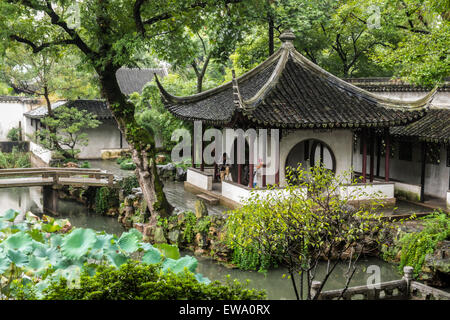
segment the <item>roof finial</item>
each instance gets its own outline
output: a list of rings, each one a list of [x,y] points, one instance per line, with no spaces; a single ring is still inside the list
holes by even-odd
[[[286,30],[281,34],[279,38],[283,43],[286,42],[292,42],[296,38],[294,33],[290,30]]]

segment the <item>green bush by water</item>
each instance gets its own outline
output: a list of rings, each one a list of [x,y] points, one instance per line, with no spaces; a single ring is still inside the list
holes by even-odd
[[[206,284],[198,282],[193,273],[186,271],[176,274],[172,272],[162,273],[160,265],[152,265],[142,264],[136,261],[132,261],[123,265],[118,269],[110,266],[106,267],[102,266],[98,268],[96,273],[92,276],[86,271],[81,275],[79,286],[70,288],[64,279],[53,283],[44,292],[44,300],[225,300],[242,300],[265,299],[265,292],[246,288],[236,281],[223,285],[218,281]]]
[[[448,240],[450,237],[450,220],[449,215],[441,211],[420,219],[424,221],[424,229],[419,232],[405,233],[400,237],[399,242],[401,253],[399,269],[401,272],[404,266],[412,266],[414,269],[415,276],[419,275],[422,269],[427,254],[431,254],[435,251],[436,246],[439,241]]]
[[[103,214],[107,212],[109,208],[115,208],[119,207],[120,203],[119,198],[119,189],[117,188],[102,187],[97,189],[95,197],[95,212],[99,214]]]
[[[6,153],[0,152],[0,169],[13,168],[27,168],[31,167],[30,154],[28,153],[23,152],[19,152],[17,148],[15,147],[14,146],[11,153]]]
[[[55,219],[44,215],[42,220],[28,212],[25,216],[25,221],[16,224],[15,220],[19,212],[11,209],[0,215],[0,297],[8,299],[175,299],[258,299],[266,297],[263,292],[248,290],[236,283],[221,285],[217,282],[212,283],[196,271],[198,263],[194,257],[188,256],[181,257],[176,246],[165,247],[161,249],[148,243],[142,242],[143,235],[136,229],[130,229],[119,237],[85,228],[69,228],[68,220]],[[140,262],[134,261],[136,253],[140,253]]]

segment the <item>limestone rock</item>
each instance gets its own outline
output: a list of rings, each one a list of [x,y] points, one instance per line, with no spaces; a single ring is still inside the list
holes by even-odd
[[[203,200],[197,200],[195,204],[195,214],[198,220],[204,217],[208,216],[208,211],[205,204]]]
[[[178,230],[173,230],[168,233],[168,238],[171,244],[177,244],[180,238],[181,234],[182,233]]]
[[[167,243],[167,241],[164,235],[164,232],[162,227],[156,227],[154,231],[154,242],[157,243]]]

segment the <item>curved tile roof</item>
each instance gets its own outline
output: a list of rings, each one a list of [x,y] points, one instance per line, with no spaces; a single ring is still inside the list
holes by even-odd
[[[111,112],[107,106],[106,102],[102,100],[86,100],[81,99],[68,101],[63,100],[55,102],[51,106],[52,109],[55,109],[63,105],[70,107],[75,107],[81,110],[85,110],[90,113],[96,114],[98,120],[110,119],[114,118]],[[47,114],[47,106],[42,106],[25,113],[24,114],[27,118],[37,119],[45,117]]]
[[[417,121],[407,125],[390,128],[390,133],[395,136],[406,136],[418,138],[420,140],[430,142],[437,142],[446,144],[450,144],[450,109],[430,109],[424,117]]]
[[[433,90],[423,98],[410,102],[381,97],[351,84],[327,72],[298,53],[292,44],[293,34],[288,32],[279,36],[283,43],[281,48],[264,62],[247,73],[219,87],[188,97],[177,97],[170,94],[163,88],[156,77],[163,101],[167,109],[179,118],[189,120],[199,120],[208,123],[228,125],[241,114],[247,122],[257,126],[288,128],[366,127],[385,127],[410,123],[424,116],[437,89]]]

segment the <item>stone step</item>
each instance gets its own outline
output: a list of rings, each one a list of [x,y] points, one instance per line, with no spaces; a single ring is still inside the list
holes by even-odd
[[[200,194],[198,194],[197,197],[205,201],[209,204],[210,204],[214,205],[219,203],[219,198],[214,196],[202,193]]]

